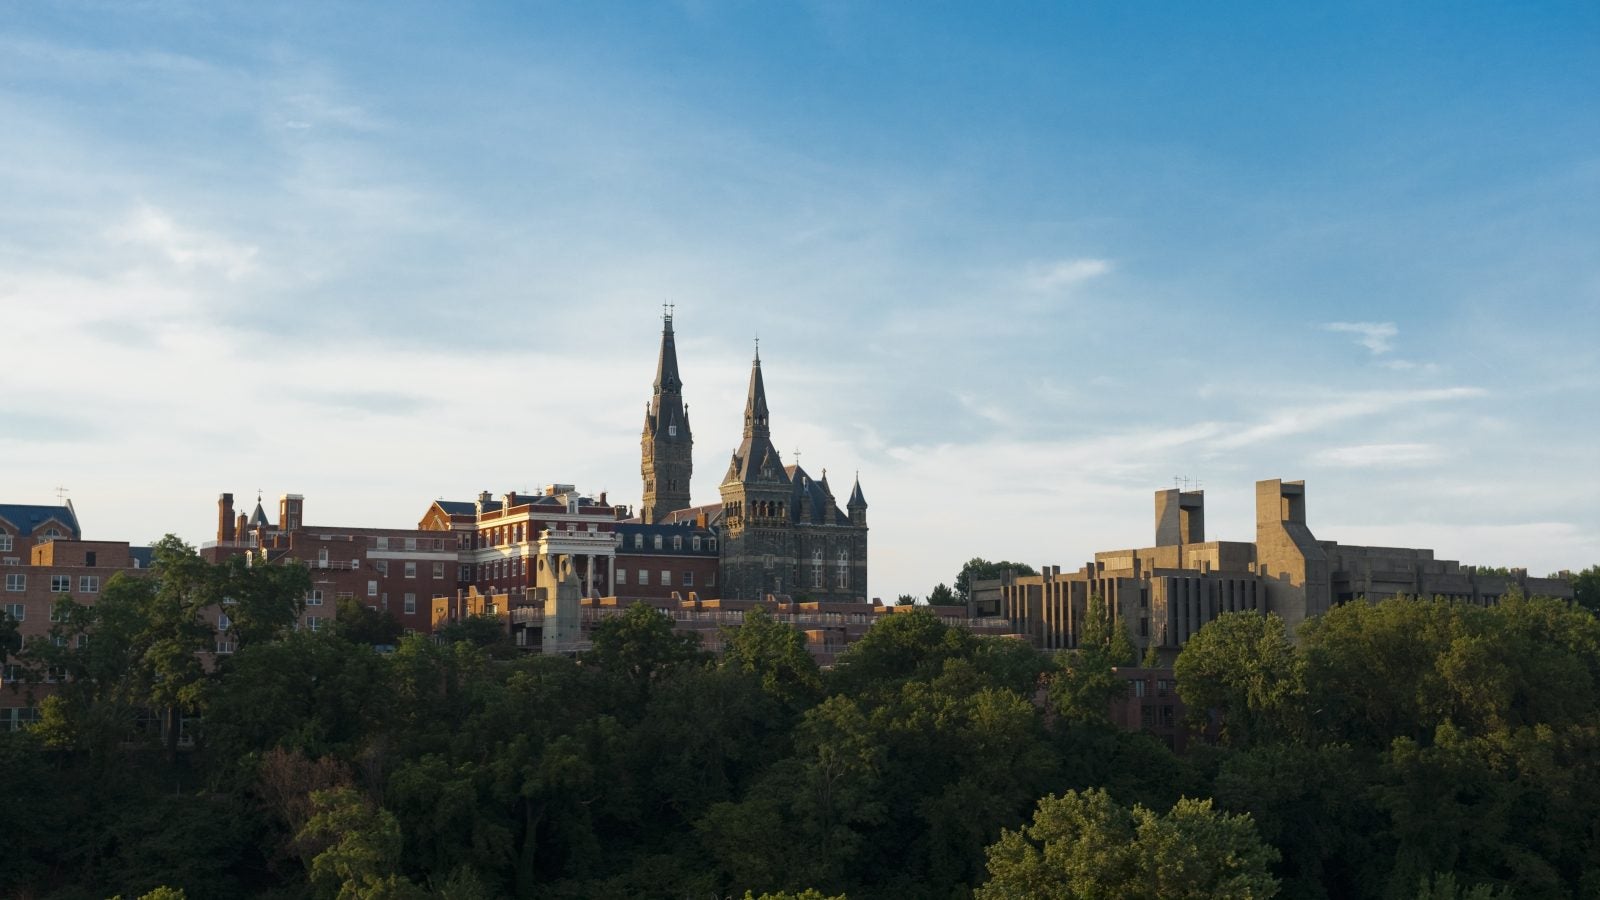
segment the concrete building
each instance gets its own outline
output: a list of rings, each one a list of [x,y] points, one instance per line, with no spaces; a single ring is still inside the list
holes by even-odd
[[[1078,647],[1091,596],[1103,597],[1113,618],[1122,623],[1140,650],[1153,646],[1168,659],[1201,627],[1224,613],[1240,611],[1279,615],[1291,630],[1334,605],[1365,597],[1373,601],[1398,595],[1440,596],[1464,602],[1490,605],[1514,586],[1527,594],[1571,599],[1573,590],[1568,577],[1529,578],[1525,570],[1512,570],[1510,575],[1488,575],[1452,560],[1437,560],[1429,549],[1352,546],[1315,538],[1308,525],[1305,483],[1271,480],[1256,483],[1256,533],[1254,542],[1206,541],[1203,491],[1162,490],[1155,493],[1155,546],[1103,551],[1074,573],[1051,565],[1035,576],[1009,576],[1000,587],[1001,614],[1039,647],[1050,650]]]

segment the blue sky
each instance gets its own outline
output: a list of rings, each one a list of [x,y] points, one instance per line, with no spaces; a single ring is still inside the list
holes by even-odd
[[[752,336],[760,333],[777,445],[841,485],[858,469],[871,506],[873,594],[924,593],[972,555],[1076,566],[1096,551],[1151,541],[1150,493],[1182,475],[1205,483],[1212,538],[1250,540],[1254,479],[1307,478],[1312,529],[1326,540],[1432,547],[1443,557],[1551,571],[1600,561],[1600,6],[1493,4],[787,4],[706,1],[671,4],[402,4],[32,3],[0,6],[0,309],[8,336],[0,405],[5,500],[45,503],[67,485],[92,537],[144,541],[171,530],[195,542],[211,536],[217,492],[304,492],[313,522],[381,525],[414,523],[430,500],[562,481],[637,502],[637,441],[664,301],[676,303],[682,368],[696,436],[695,501],[711,502],[737,437]]]

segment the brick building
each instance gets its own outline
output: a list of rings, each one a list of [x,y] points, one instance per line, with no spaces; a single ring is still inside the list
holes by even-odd
[[[300,494],[285,494],[280,498],[277,523],[269,521],[259,498],[252,514],[235,514],[232,493],[222,493],[218,500],[218,538],[201,545],[201,556],[214,563],[234,555],[255,554],[271,563],[297,561],[309,567],[312,583],[298,626],[318,631],[334,619],[337,599],[350,597],[376,609],[392,613],[405,628],[425,633],[431,631],[431,598],[455,593],[462,575],[458,566],[459,536],[421,528],[376,528],[361,526],[317,526],[305,524],[305,499]]]
[[[92,605],[111,578],[120,573],[136,574],[149,568],[149,548],[130,546],[127,542],[84,541],[74,508],[70,502],[57,506],[0,504],[0,571],[5,577],[0,596],[0,613],[14,622],[23,649],[33,642],[51,640],[55,603],[63,596],[83,605]],[[0,670],[0,731],[11,730],[36,720],[40,701],[54,692],[58,676],[48,671],[31,680],[20,665],[9,659]]]

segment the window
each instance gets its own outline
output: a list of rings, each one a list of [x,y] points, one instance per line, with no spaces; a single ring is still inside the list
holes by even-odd
[[[1146,682],[1142,679],[1132,681],[1132,691],[1134,697],[1141,698],[1145,696],[1146,692]]]
[[[1157,692],[1158,696],[1168,696],[1170,689],[1170,681],[1168,680],[1162,679],[1157,681]]]
[[[688,587],[694,586],[694,573],[691,571],[684,571],[682,581],[683,586]]]
[[[236,644],[232,641],[218,640],[215,645],[215,652],[219,655],[225,655],[233,653],[236,648]]]
[[[14,549],[14,537],[8,532],[0,531],[0,551],[10,551]]]
[[[838,566],[836,587],[840,589],[847,589],[849,586],[849,555],[847,550],[840,550],[838,558]]]
[[[27,681],[26,672],[22,666],[13,664],[3,666],[0,670],[0,681],[7,684],[20,683],[24,683]]]
[[[649,570],[641,569],[638,573],[638,585],[645,586],[649,585]]]
[[[79,576],[78,589],[80,593],[98,593],[99,589],[99,576]]]
[[[321,630],[322,621],[322,617],[318,616],[307,616],[305,620],[307,626],[311,631],[316,632]]]
[[[52,636],[52,641],[53,645],[59,648],[64,648],[67,644],[67,638],[63,635],[58,634]]]
[[[375,580],[369,580],[367,584],[367,597],[376,597],[378,594],[378,582]]]
[[[657,550],[663,549],[663,540],[662,536],[658,534],[653,537],[653,548]]]
[[[682,551],[682,536],[673,536],[672,549],[676,551]]]
[[[668,429],[669,437],[675,437],[677,434],[676,424],[671,424]]]
[[[627,580],[626,569],[617,569],[616,573],[615,585],[627,585]]]
[[[19,707],[13,708],[0,709],[0,731],[17,731],[30,726],[39,720],[39,710],[34,707]]]
[[[8,603],[4,608],[6,616],[15,622],[21,622],[25,620],[26,608],[24,604],[18,603]]]
[[[404,577],[413,579],[417,577],[417,564],[414,562],[405,562]]]
[[[717,550],[717,540],[714,536],[708,539],[708,546],[710,550]]]
[[[634,549],[643,549],[644,539],[642,534],[634,534]]]
[[[376,538],[376,549],[381,550],[389,550],[389,538],[380,536]]]
[[[67,593],[71,591],[71,577],[67,575],[52,575],[50,589],[52,594]]]
[[[319,589],[314,589],[308,593],[305,603],[306,606],[319,606],[323,605],[323,591]]]
[[[405,539],[405,549],[409,551],[415,551],[418,547],[418,539],[414,537],[409,537]]]
[[[376,560],[374,564],[375,569],[381,576],[388,576],[388,560]]]
[[[470,582],[472,579],[472,566],[463,565],[459,567],[459,580],[462,582]]]
[[[51,622],[64,622],[67,616],[65,605],[61,603],[52,603],[50,607],[50,614],[49,618]]]
[[[225,614],[219,614],[217,625],[217,629],[220,631],[227,631],[231,626],[231,619]]]
[[[405,593],[403,603],[403,610],[405,614],[416,614],[416,593]]]
[[[87,634],[79,634],[75,642],[77,649],[85,649],[88,643],[89,637]]]
[[[664,586],[670,586],[672,582],[671,578],[671,574],[669,570],[660,570],[660,584]]]
[[[443,562],[434,562],[432,569],[432,577],[435,579],[444,579],[445,565]]]
[[[20,557],[5,557],[0,560],[0,564],[7,566],[16,566],[20,565]]]
[[[48,540],[52,540],[61,537],[61,533],[55,528],[53,527],[44,532],[43,537]]]
[[[697,535],[692,538],[692,551],[701,551],[701,537]]]
[[[26,574],[18,573],[6,574],[6,591],[11,592],[22,592],[26,590]]]
[[[97,564],[96,555],[96,551],[87,551],[85,555],[85,563],[86,567],[95,567]]]

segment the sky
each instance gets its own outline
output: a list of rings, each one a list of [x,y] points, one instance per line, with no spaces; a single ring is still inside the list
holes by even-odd
[[[381,3],[62,2],[0,5],[0,501],[51,504],[65,487],[90,539],[147,542],[169,531],[195,543],[214,537],[216,495],[303,493],[310,523],[409,528],[433,500],[563,483],[637,504],[640,432],[666,303],[671,303],[696,446],[693,501],[710,503],[740,437],[745,382],[758,335],[776,446],[845,496],[857,471],[870,508],[870,593],[924,595],[974,556],[1077,568],[1098,551],[1153,543],[1152,492],[1182,483],[1206,489],[1209,539],[1253,540],[1253,482],[1305,479],[1312,532],[1340,543],[1432,547],[1441,558],[1549,572],[1600,563],[1600,6],[1591,3],[1223,4],[775,2]]]

